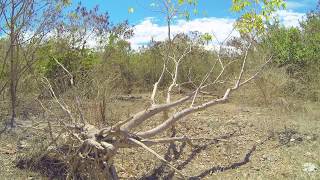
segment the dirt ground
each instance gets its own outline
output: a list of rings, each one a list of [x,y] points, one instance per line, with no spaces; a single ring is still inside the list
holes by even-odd
[[[192,145],[184,143],[152,146],[151,148],[165,157],[165,159],[192,179],[315,179],[320,179],[320,104],[308,103],[300,103],[298,108],[276,105],[269,107],[258,107],[251,105],[244,105],[233,101],[229,103],[212,107],[206,110],[187,117],[178,123],[175,128],[164,134],[171,136],[182,136],[207,138],[197,141],[193,141]],[[14,132],[0,134],[0,179],[49,179],[38,172],[33,172],[29,170],[23,170],[16,167],[16,160],[26,152],[34,149],[24,147],[33,145],[29,142],[36,143],[43,143],[38,134],[33,134],[31,130],[27,135],[24,129],[34,119],[41,119],[40,110],[29,117],[38,116],[27,120],[21,120],[24,128],[19,128]],[[168,166],[162,163],[151,154],[140,148],[121,150],[115,160],[116,168],[121,179],[179,179]],[[117,108],[130,113],[135,111],[144,104],[143,100],[119,102]],[[316,170],[309,172],[304,171],[304,166],[307,162],[318,166]],[[155,121],[146,123],[144,128],[154,125],[161,118],[156,116]],[[0,116],[5,119],[5,113]],[[135,107],[130,109],[126,107]]]

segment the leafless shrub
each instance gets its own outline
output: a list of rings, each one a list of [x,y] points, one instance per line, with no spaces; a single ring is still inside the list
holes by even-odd
[[[49,81],[45,77],[43,81],[50,91],[54,100],[68,117],[68,121],[63,120],[59,120],[60,127],[60,131],[53,139],[63,144],[64,151],[60,151],[61,145],[51,149],[46,153],[57,153],[62,155],[60,159],[64,162],[68,168],[68,172],[66,176],[69,179],[82,177],[86,178],[111,179],[118,179],[116,170],[113,164],[113,159],[119,149],[140,147],[152,154],[171,168],[182,178],[187,177],[159,155],[155,151],[151,149],[151,145],[175,142],[188,142],[191,146],[193,141],[211,138],[205,137],[169,137],[157,138],[165,131],[175,125],[175,123],[187,116],[194,113],[216,105],[228,102],[231,95],[240,88],[256,78],[272,57],[268,57],[263,65],[254,70],[246,71],[246,67],[249,54],[252,50],[252,44],[249,42],[240,59],[226,63],[218,56],[210,70],[195,87],[192,91],[186,92],[184,96],[176,98],[173,94],[173,90],[179,87],[180,83],[178,82],[179,68],[183,62],[184,58],[192,52],[192,44],[189,44],[184,51],[179,54],[168,55],[168,59],[164,59],[163,68],[162,72],[158,80],[154,85],[150,98],[150,103],[146,108],[124,120],[119,120],[115,122],[105,122],[106,118],[105,109],[107,108],[105,96],[106,91],[102,90],[96,97],[97,101],[92,105],[94,110],[93,115],[85,116],[80,98],[76,95],[73,105],[68,105],[62,97],[57,97]],[[167,118],[150,129],[140,128],[144,123],[153,119],[152,117],[167,111]],[[159,84],[162,81],[165,74],[169,74],[172,79],[171,84],[166,88],[164,100],[161,100],[161,96],[157,96]],[[219,90],[216,97],[200,98],[211,86],[224,88]],[[232,73],[237,76],[225,76],[228,67],[236,63]],[[66,68],[61,65],[65,72],[70,75],[71,83],[73,78]],[[168,69],[168,62],[174,64],[174,69]],[[220,72],[216,75],[212,72],[218,68]],[[46,111],[50,112],[50,109],[43,107]],[[61,141],[62,136],[66,138]],[[50,143],[50,146],[55,143]]]

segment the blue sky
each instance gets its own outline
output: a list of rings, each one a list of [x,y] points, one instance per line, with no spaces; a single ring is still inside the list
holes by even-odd
[[[146,44],[152,39],[159,41],[165,40],[167,36],[167,30],[163,15],[152,11],[151,4],[158,0],[81,0],[83,5],[89,8],[99,5],[101,11],[103,12],[107,11],[109,14],[111,23],[116,24],[125,20],[129,21],[130,25],[134,25],[134,36],[129,41],[134,50]],[[231,0],[199,0],[199,4],[198,8],[199,14],[196,16],[192,16],[190,21],[186,21],[182,19],[176,19],[172,27],[173,34],[182,33],[180,32],[187,33],[191,31],[197,31],[201,33],[208,33],[216,35],[216,42],[213,42],[211,47],[214,47],[215,44],[225,39],[226,34],[229,34],[232,29],[237,15],[230,12]],[[299,22],[304,18],[306,13],[315,8],[318,0],[287,0],[287,9],[278,11],[277,14],[282,24],[287,27],[295,26],[299,26]],[[128,9],[132,7],[134,9],[134,13],[129,13]],[[73,0],[74,7],[80,0]],[[233,36],[238,36],[237,32],[233,32]],[[96,42],[92,42],[93,46]],[[207,12],[204,14],[201,12]]]
[[[85,1],[86,0],[82,1],[82,4],[88,7],[93,7],[98,4],[102,11],[107,11],[110,15],[111,21],[117,23],[128,19],[130,23],[134,24],[138,23],[142,20],[147,17],[155,17],[160,20],[163,19],[161,15],[152,11],[152,7],[150,5],[157,1],[151,0],[89,0]],[[224,17],[231,16],[229,9],[231,4],[231,0],[200,0],[198,8],[200,12],[198,16],[193,16],[193,18],[199,17],[203,17],[204,11],[207,13],[207,16]],[[131,7],[135,9],[133,14],[128,13],[128,8],[132,8]],[[80,1],[79,0],[73,1],[75,4]]]
[[[156,0],[82,0],[82,4],[88,7],[94,7],[95,5],[99,5],[101,11],[106,11],[110,14],[110,18],[113,23],[117,23],[128,19],[130,23],[134,24],[138,23],[147,17],[154,17],[160,21],[159,23],[163,23],[160,20],[164,18],[158,13],[152,12],[152,8],[149,6]],[[210,17],[217,17],[222,18],[231,17],[235,17],[235,15],[231,13],[229,9],[231,5],[231,0],[199,0],[199,15],[191,17],[194,18],[200,18],[205,16]],[[288,10],[301,13],[305,13],[312,9],[316,7],[317,0],[288,0]],[[128,13],[128,8],[134,8],[134,13]],[[75,0],[72,2],[75,4],[81,0]],[[205,15],[201,12],[206,12]]]
[[[70,9],[74,9],[80,1],[89,9],[98,5],[101,12],[108,12],[110,16],[110,22],[113,24],[117,24],[126,20],[128,20],[130,25],[132,25],[134,29],[134,36],[128,40],[131,44],[132,49],[136,49],[149,43],[151,39],[158,41],[164,41],[167,37],[167,29],[163,15],[152,11],[151,3],[162,1],[160,0],[73,0]],[[196,31],[200,33],[208,33],[215,36],[214,42],[210,43],[208,48],[214,48],[218,42],[224,41],[227,35],[233,30],[233,26],[237,16],[230,11],[230,8],[232,0],[199,0],[199,5],[197,8],[200,14],[191,16],[190,21],[177,18],[171,27],[172,33],[174,35],[180,33],[188,33],[191,31]],[[303,20],[307,12],[316,8],[317,0],[286,0],[287,4],[287,9],[278,11],[277,14],[282,24],[287,27],[295,27],[299,26],[299,21]],[[91,48],[97,45],[95,38],[88,38],[90,39],[88,43]],[[132,8],[134,9],[134,13],[129,13],[127,9]],[[232,36],[239,36],[239,33],[233,32]],[[207,12],[204,15],[203,12]]]

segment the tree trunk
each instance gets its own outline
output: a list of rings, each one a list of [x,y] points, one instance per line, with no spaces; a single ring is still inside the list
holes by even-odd
[[[118,179],[118,174],[117,173],[114,165],[112,164],[108,166],[107,170],[109,177],[108,179],[113,180],[118,180],[119,178]]]
[[[95,167],[89,165],[91,164],[85,161],[81,161],[81,159],[77,159],[77,163],[72,167],[71,172],[72,172],[71,176],[67,176],[66,180],[67,179],[71,179],[69,180],[76,179],[98,179],[115,180],[119,180],[119,178],[114,165],[113,164],[113,163],[108,162],[104,162],[100,160],[98,162],[99,165]],[[87,167],[85,166],[89,166],[89,170]]]
[[[11,128],[14,128],[16,125],[16,120],[15,122],[16,116],[16,99],[17,73],[17,59],[15,59],[15,49],[17,45],[16,43],[17,41],[16,37],[15,30],[14,13],[14,7],[12,7],[12,12],[10,28],[10,89],[11,107],[11,120],[10,124]]]
[[[167,20],[168,34],[168,38],[170,45],[171,43],[171,19],[168,14]]]

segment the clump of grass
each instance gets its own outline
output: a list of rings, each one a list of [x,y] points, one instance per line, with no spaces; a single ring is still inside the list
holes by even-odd
[[[43,175],[48,177],[51,178],[65,179],[66,178],[67,170],[67,165],[62,161],[57,158],[47,155],[43,155],[45,156],[37,157],[38,156],[19,158],[19,159],[16,163],[16,167],[22,169],[27,169],[33,171],[38,172]]]

